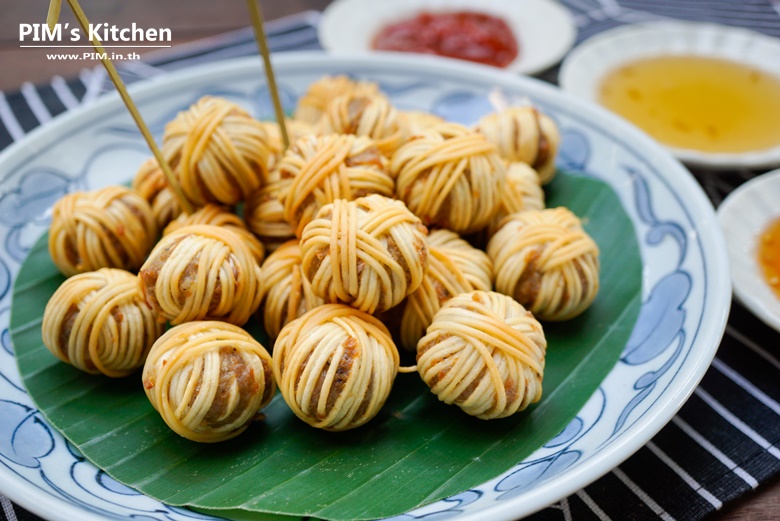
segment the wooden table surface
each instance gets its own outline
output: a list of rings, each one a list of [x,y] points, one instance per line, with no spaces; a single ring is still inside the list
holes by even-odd
[[[249,24],[244,0],[81,0],[82,7],[92,22],[104,22],[124,27],[133,21],[142,28],[163,27],[171,29],[174,45],[244,27]],[[98,65],[97,61],[61,61],[47,60],[44,51],[35,49],[19,49],[19,23],[40,23],[45,21],[48,1],[42,0],[3,0],[3,15],[0,19],[0,90],[16,90],[25,80],[33,83],[47,81],[54,75],[68,76],[77,74],[81,69]],[[780,479],[775,479],[710,519],[734,521],[738,520],[765,521],[780,519]],[[322,10],[330,0],[263,0],[261,4],[265,18],[269,20],[310,9]],[[68,8],[64,5],[60,22],[77,26]]]

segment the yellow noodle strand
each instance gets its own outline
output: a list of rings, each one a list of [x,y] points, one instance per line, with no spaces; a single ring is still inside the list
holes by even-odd
[[[287,152],[278,165],[280,179],[279,197],[284,207],[284,218],[293,225],[296,235],[300,237],[304,228],[315,216],[320,208],[338,199],[350,200],[374,193],[390,196],[394,193],[395,185],[387,170],[387,162],[369,138],[344,135],[330,135],[322,137],[310,136],[302,138]]]
[[[482,419],[506,417],[524,409],[541,398],[546,342],[542,328],[532,315],[510,297],[495,292],[475,291],[456,296],[445,303],[437,313],[425,336],[418,343],[417,368],[421,377],[442,402],[457,405],[467,413]]]
[[[258,411],[270,402],[276,389],[271,367],[271,358],[265,348],[240,328],[223,322],[206,321],[186,323],[170,329],[153,346],[144,367],[142,378],[147,397],[169,427],[184,438],[199,442],[217,442],[232,438],[242,433],[257,416]]]
[[[358,427],[376,416],[388,397],[399,366],[398,352],[385,326],[372,316],[348,306],[337,304],[326,304],[310,311],[284,326],[274,346],[273,361],[274,373],[283,397],[295,414],[313,427],[333,431],[341,431]]]
[[[54,263],[66,277],[106,267],[134,270],[139,268],[154,244],[157,234],[157,228],[154,216],[146,200],[131,190],[120,186],[111,186],[92,192],[77,192],[67,195],[55,203],[52,212],[52,220],[49,231],[49,252]]]
[[[141,284],[147,303],[173,324],[197,320],[221,320],[238,325],[245,323],[258,308],[264,291],[261,269],[254,256],[238,235],[227,228],[222,228],[211,225],[190,225],[182,228],[164,237],[152,252],[139,273]]]
[[[567,209],[563,207],[538,211],[528,211],[510,215],[503,220],[500,228],[489,242],[487,252],[493,261],[496,273],[496,290],[512,296],[542,320],[558,321],[573,318],[586,310],[596,297],[599,287],[599,250],[592,238],[584,231],[578,218]]]
[[[337,200],[321,209],[317,216],[304,230],[301,247],[303,273],[309,278],[313,292],[328,302],[343,302],[367,312],[380,312],[396,305],[421,284],[427,263],[426,230],[415,216],[400,202],[378,195],[373,195],[352,201]]]
[[[547,184],[552,180],[555,174],[555,160],[559,146],[560,138],[557,126],[553,120],[532,106],[509,107],[500,112],[490,114],[480,119],[476,126],[476,130],[485,136],[487,140],[497,146],[499,155],[506,160],[512,162],[523,162],[533,167],[539,173],[541,184]]]
[[[44,311],[42,327],[42,339],[47,348],[60,359],[86,372],[116,377],[125,376],[143,365],[146,356],[153,343],[163,333],[163,325],[157,319],[156,313],[146,306],[135,275],[119,269],[105,268],[96,271],[76,275],[66,280],[53,294]]]
[[[434,126],[401,147],[392,158],[390,169],[396,179],[396,195],[407,204],[410,210],[421,218],[426,225],[435,225],[463,233],[475,232],[485,227],[490,221],[498,207],[506,176],[505,167],[495,151],[495,146],[489,143],[484,137],[456,124],[449,123]]]

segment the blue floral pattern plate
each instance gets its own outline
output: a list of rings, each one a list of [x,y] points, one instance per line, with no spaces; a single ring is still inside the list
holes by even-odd
[[[637,450],[667,423],[697,385],[713,357],[725,327],[731,294],[726,250],[713,209],[692,176],[664,150],[634,128],[597,107],[572,98],[543,83],[484,67],[422,56],[396,55],[329,56],[317,53],[291,53],[278,56],[275,61],[284,106],[289,110],[310,83],[324,75],[342,73],[379,83],[398,108],[430,111],[450,120],[470,124],[492,109],[491,100],[498,96],[511,102],[530,101],[555,119],[563,136],[558,166],[602,180],[612,186],[634,224],[643,261],[643,303],[635,329],[619,361],[571,424],[523,462],[479,487],[396,517],[400,520],[429,519],[516,519],[558,501],[603,475]],[[160,503],[119,484],[83,458],[37,411],[20,380],[8,331],[11,290],[14,277],[30,246],[46,230],[53,202],[68,192],[128,181],[149,153],[117,95],[112,95],[54,120],[0,154],[0,418],[0,491],[29,510],[52,520],[134,519],[179,521],[214,518]],[[248,107],[258,118],[271,119],[273,112],[258,59],[243,59],[174,73],[138,86],[131,92],[156,136],[173,116],[205,94],[222,96]]]

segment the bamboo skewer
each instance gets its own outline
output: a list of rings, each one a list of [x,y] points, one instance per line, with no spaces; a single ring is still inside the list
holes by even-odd
[[[46,22],[50,30],[53,30],[59,18],[60,13],[61,9],[61,0],[51,0],[49,6]]]
[[[92,39],[90,42],[97,52],[110,78],[144,138],[163,172],[170,187],[184,213],[189,214],[193,212],[193,207],[182,191],[169,165],[155,141],[148,127],[139,112],[135,104],[128,93],[126,88],[114,65],[103,47],[97,39]],[[76,18],[85,34],[89,34],[89,22],[77,0],[67,0]],[[51,27],[56,23],[60,13],[61,0],[52,0],[50,4],[46,22]]]
[[[270,52],[268,48],[264,27],[262,12],[257,0],[246,0],[250,15],[258,48],[264,62],[265,72],[269,89],[274,107],[276,118],[279,126],[285,151],[289,146],[289,139],[286,127],[285,116],[279,95],[274,73],[270,59]]]

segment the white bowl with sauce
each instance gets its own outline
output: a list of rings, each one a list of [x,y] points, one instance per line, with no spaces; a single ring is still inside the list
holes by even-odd
[[[767,230],[771,225],[780,221],[780,169],[756,177],[745,183],[730,194],[720,205],[717,212],[718,220],[727,244],[732,282],[735,296],[761,320],[780,332],[780,292],[775,292],[766,279],[759,261],[759,246]],[[776,242],[777,248],[775,264],[780,263],[780,242]]]
[[[571,13],[561,4],[551,0],[430,0],[336,0],[324,10],[318,29],[319,40],[324,49],[333,53],[378,52],[373,50],[373,39],[387,25],[411,19],[424,12],[432,13],[473,12],[495,16],[506,22],[518,43],[519,51],[517,58],[506,66],[506,70],[529,75],[541,72],[558,63],[572,46],[576,38],[576,28]]]
[[[564,61],[558,81],[563,89],[585,99],[607,106],[632,121],[664,145],[679,159],[688,165],[713,169],[764,168],[780,165],[780,40],[748,30],[713,24],[669,21],[623,26],[597,35],[574,49]],[[638,78],[644,75],[652,80],[642,83]],[[732,103],[718,104],[721,99],[733,99]],[[706,76],[719,79],[707,84]]]

